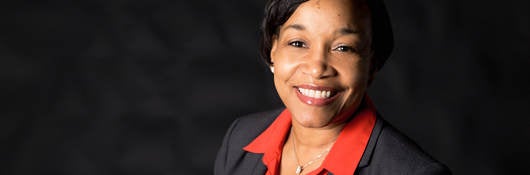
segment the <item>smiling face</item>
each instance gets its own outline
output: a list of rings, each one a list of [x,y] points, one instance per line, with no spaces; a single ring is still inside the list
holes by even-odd
[[[293,116],[293,123],[312,128],[336,126],[340,124],[349,116],[340,114],[347,108],[357,108],[363,98],[370,78],[369,32],[369,18],[364,15],[368,13],[362,4],[349,0],[310,0],[300,5],[290,17],[280,28],[278,33],[274,38],[270,56],[274,67],[274,83],[280,97]]]

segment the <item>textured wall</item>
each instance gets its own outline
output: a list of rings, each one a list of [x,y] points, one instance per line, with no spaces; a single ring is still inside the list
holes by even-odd
[[[76,2],[54,0],[50,1],[13,1],[0,3],[0,54],[1,98],[4,105],[0,114],[0,174],[18,175],[35,174],[150,174],[211,174],[214,157],[223,135],[229,124],[237,116],[282,106],[273,88],[271,76],[259,59],[257,48],[258,26],[264,4],[261,0],[199,1],[165,1],[161,0],[111,1],[97,0]],[[371,87],[370,93],[384,117],[419,143],[426,150],[445,163],[457,174],[529,174],[528,163],[530,140],[529,102],[530,98],[529,18],[528,1],[458,0],[439,1],[409,0],[392,1],[386,0],[395,30],[396,50]]]

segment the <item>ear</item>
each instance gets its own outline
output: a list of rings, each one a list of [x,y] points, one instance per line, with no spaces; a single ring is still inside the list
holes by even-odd
[[[272,38],[272,44],[270,54],[270,61],[271,65],[269,66],[273,66],[275,57],[276,57],[276,52],[278,40],[278,36],[276,35],[275,34]]]

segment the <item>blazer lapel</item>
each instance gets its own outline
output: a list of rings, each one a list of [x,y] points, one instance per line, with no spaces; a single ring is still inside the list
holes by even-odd
[[[383,126],[383,120],[379,117],[379,113],[374,127],[370,136],[370,138],[363,154],[359,163],[358,167],[356,171],[357,171],[361,168],[368,166],[374,149]]]
[[[255,175],[264,175],[266,173],[267,169],[265,165],[259,161],[254,168],[254,169],[252,174]]]

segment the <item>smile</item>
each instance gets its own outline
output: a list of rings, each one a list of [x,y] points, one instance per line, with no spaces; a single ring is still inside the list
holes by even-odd
[[[313,86],[301,85],[303,86],[299,86],[295,87],[297,96],[300,101],[306,104],[310,105],[319,106],[323,106],[333,102],[339,96],[337,90],[332,88],[326,87],[321,87]]]
[[[331,95],[331,91],[326,90],[322,90],[324,91],[310,89],[298,88],[298,91],[303,94],[301,95],[307,96],[313,98],[321,99],[324,98],[329,98]]]

